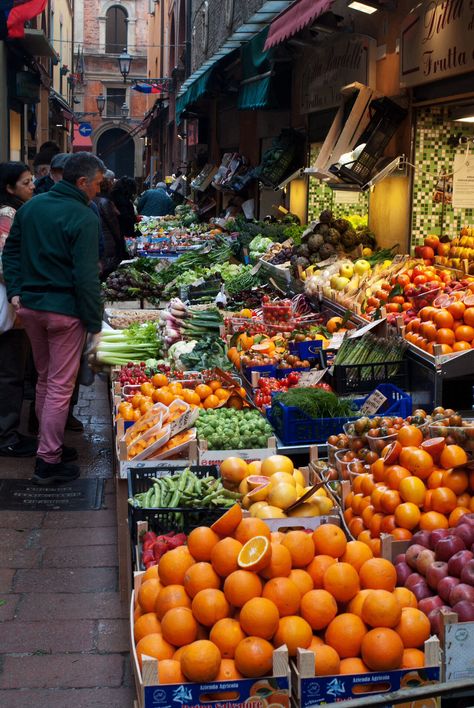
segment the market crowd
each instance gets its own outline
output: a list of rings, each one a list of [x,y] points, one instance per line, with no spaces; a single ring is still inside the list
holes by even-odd
[[[0,162],[0,457],[36,457],[32,479],[36,484],[45,485],[71,481],[80,476],[77,449],[63,445],[65,429],[82,432],[83,425],[73,414],[81,379],[81,364],[97,345],[102,322],[101,282],[127,257],[126,239],[135,236],[137,185],[132,177],[116,178],[98,157],[88,152],[62,153],[57,145],[50,141],[42,145],[33,163],[33,173],[28,165],[21,162]],[[163,183],[158,183],[139,197],[137,203],[139,214],[156,216],[174,213],[174,205]],[[21,414],[26,391],[29,382],[31,403],[28,424],[29,436],[19,432]]]

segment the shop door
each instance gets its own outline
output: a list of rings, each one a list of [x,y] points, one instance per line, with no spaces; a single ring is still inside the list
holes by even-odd
[[[112,128],[101,135],[97,143],[97,156],[104,161],[107,167],[115,173],[116,177],[129,176],[134,177],[134,142],[127,132],[119,128]]]

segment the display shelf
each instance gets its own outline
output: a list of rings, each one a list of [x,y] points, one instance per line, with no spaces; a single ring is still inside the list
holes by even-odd
[[[261,259],[259,261],[259,269],[271,278],[275,283],[286,295],[291,296],[304,293],[304,283],[301,281],[294,278],[291,274],[290,270],[281,268]]]

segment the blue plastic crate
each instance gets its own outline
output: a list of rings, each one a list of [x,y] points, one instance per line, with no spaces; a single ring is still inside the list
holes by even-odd
[[[275,378],[277,379],[281,379],[285,378],[289,374],[293,372],[307,372],[311,371],[311,367],[301,367],[297,368],[283,368],[285,369],[277,368],[275,370]]]
[[[413,404],[411,396],[392,384],[379,384],[375,390],[379,390],[387,399],[377,414],[399,416],[405,418],[412,414]],[[369,396],[355,399],[356,405],[360,408],[365,402]]]
[[[325,443],[330,435],[341,433],[344,424],[356,419],[356,417],[326,418],[313,419],[298,408],[294,406],[284,406],[281,402],[277,401],[268,409],[267,416],[275,431],[279,439],[286,445],[297,445],[303,443]]]
[[[291,342],[289,348],[291,353],[299,356],[301,360],[307,360],[316,358],[320,358],[321,353],[323,345],[323,340],[313,340],[315,341]]]
[[[245,378],[251,383],[252,372],[256,372],[270,376],[275,377],[276,367],[273,365],[262,365],[260,366],[255,366],[243,367],[242,371]]]

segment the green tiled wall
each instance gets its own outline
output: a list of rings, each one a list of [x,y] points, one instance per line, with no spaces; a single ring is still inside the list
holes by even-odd
[[[449,205],[443,205],[433,200],[438,175],[451,173],[455,152],[466,148],[448,144],[449,139],[461,135],[474,138],[474,126],[450,121],[447,107],[432,107],[417,111],[414,162],[417,168],[413,176],[412,221],[412,247],[421,244],[428,233],[446,234],[453,238],[462,226],[467,225],[474,226],[474,209],[454,209]]]

